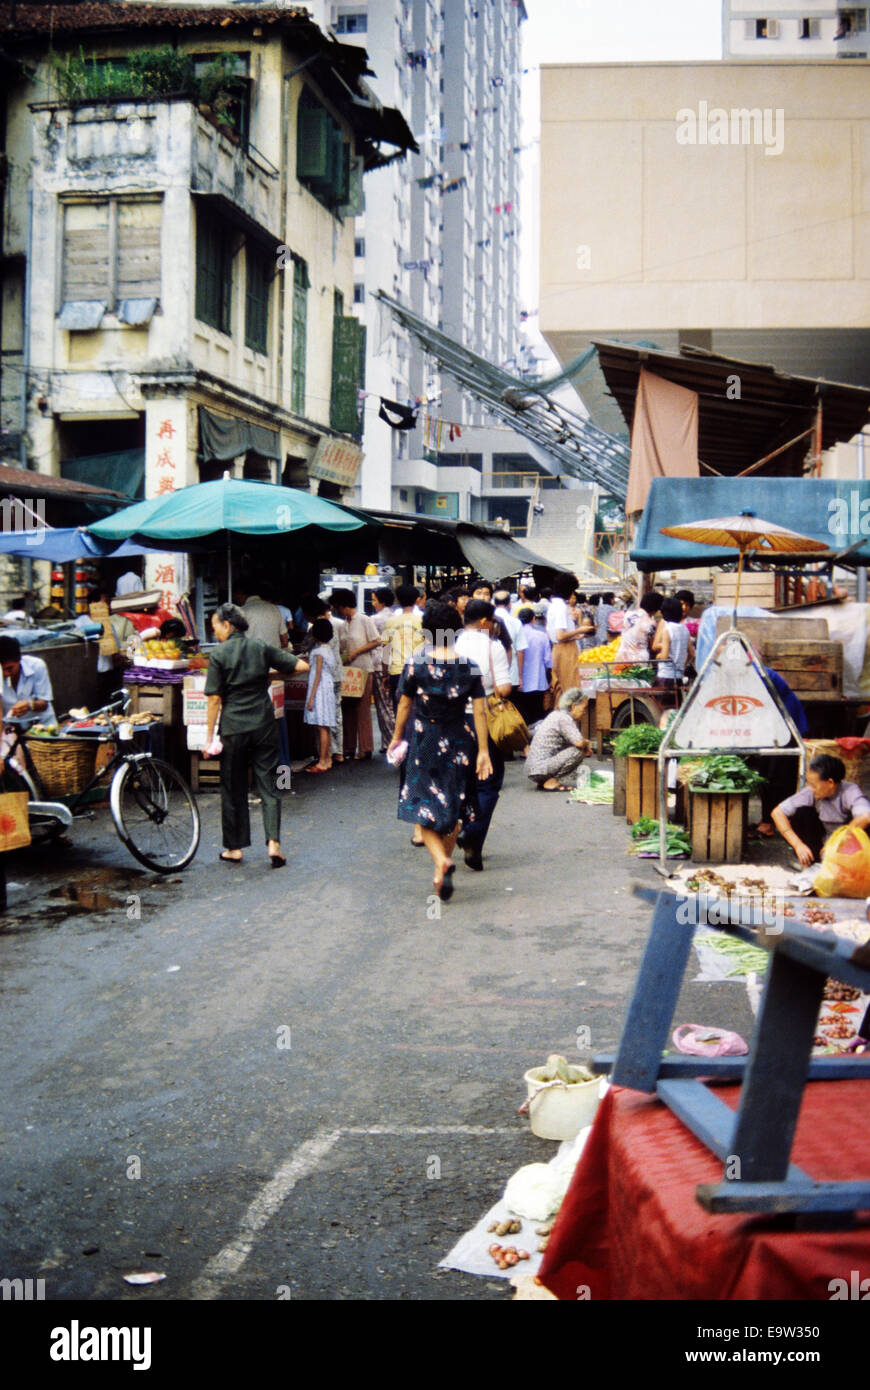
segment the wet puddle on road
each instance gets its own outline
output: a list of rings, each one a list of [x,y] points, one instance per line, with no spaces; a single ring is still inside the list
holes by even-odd
[[[182,881],[181,875],[157,878],[144,870],[103,867],[98,869],[84,869],[74,872],[69,881],[39,893],[36,886],[10,881],[8,885],[9,902],[5,910],[0,910],[0,935],[36,930],[42,927],[55,927],[73,919],[110,915],[122,924],[139,920],[143,901],[165,885],[179,885]]]

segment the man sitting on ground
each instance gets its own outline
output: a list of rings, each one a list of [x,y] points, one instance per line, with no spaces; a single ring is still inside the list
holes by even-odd
[[[827,754],[820,754],[811,760],[807,774],[807,786],[779,804],[772,812],[772,820],[777,829],[793,848],[802,867],[807,867],[821,858],[826,837],[837,828],[847,823],[857,828],[866,828],[870,823],[870,803],[858,785],[844,780],[845,766],[841,759]]]

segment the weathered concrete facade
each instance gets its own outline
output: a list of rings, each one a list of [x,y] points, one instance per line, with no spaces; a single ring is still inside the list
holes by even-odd
[[[367,94],[340,65],[337,49],[304,18],[259,25],[255,11],[236,12],[218,28],[213,18],[172,31],[174,46],[200,59],[224,54],[245,66],[249,106],[243,138],[189,96],[60,101],[48,45],[36,34],[21,37],[21,67],[7,94],[6,141],[8,164],[4,224],[2,423],[11,442],[23,428],[21,460],[36,470],[60,475],[67,459],[144,446],[146,497],[218,475],[220,470],[336,492],[309,475],[308,467],[322,439],[343,444],[351,473],[359,448],[348,426],[334,427],[334,330],[354,301],[354,224],[351,209],[328,204],[297,176],[297,126],[303,94],[324,110],[358,176],[379,156],[377,120],[394,117],[393,130],[404,125],[396,112],[359,115]],[[269,431],[271,458],[247,444],[236,457],[209,460],[200,437],[198,406],[237,424]],[[75,33],[73,53],[117,62],[168,40],[142,24],[121,33]],[[204,251],[203,235],[216,227],[224,239],[221,324],[200,312],[204,276],[217,274]],[[251,296],[257,297],[259,340],[251,346]],[[114,294],[88,282],[107,271]],[[291,40],[298,30],[306,40],[300,52]],[[118,25],[124,31],[124,6],[116,6]],[[249,285],[252,263],[260,279]]]

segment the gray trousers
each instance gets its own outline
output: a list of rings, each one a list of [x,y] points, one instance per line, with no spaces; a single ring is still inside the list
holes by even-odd
[[[568,747],[551,757],[534,775],[530,774],[531,779],[539,785],[554,777],[562,778],[576,771],[583,759],[583,753],[579,748]]]
[[[248,798],[248,769],[253,769],[257,793],[261,799],[265,840],[280,840],[281,803],[277,787],[277,774],[279,759],[279,737],[276,720],[270,715],[268,720],[252,731],[221,735],[223,749],[220,762],[223,843],[226,850],[244,849],[251,844]]]

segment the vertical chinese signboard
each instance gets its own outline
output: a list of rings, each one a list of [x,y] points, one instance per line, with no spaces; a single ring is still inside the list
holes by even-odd
[[[188,403],[182,396],[147,402],[146,411],[146,465],[145,488],[147,499],[157,498],[173,492],[187,484],[188,446]],[[188,588],[186,555],[167,552],[146,556],[146,589],[159,589],[161,593],[160,608],[174,611],[176,599]]]

